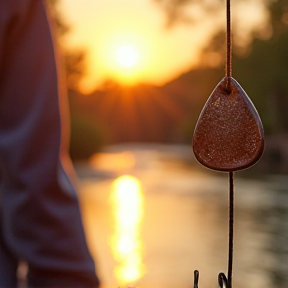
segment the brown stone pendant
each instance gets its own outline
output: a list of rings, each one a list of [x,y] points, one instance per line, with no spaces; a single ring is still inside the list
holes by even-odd
[[[235,79],[226,76],[221,80],[212,93],[206,103],[200,115],[195,128],[192,144],[194,153],[197,160],[205,166],[211,169],[221,171],[235,171],[244,169],[249,167],[256,163],[262,155],[264,148],[264,131],[261,120],[253,104],[245,92]]]

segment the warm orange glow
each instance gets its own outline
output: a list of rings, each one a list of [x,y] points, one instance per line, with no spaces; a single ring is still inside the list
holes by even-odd
[[[122,151],[124,152],[116,153],[97,153],[93,155],[90,159],[90,163],[91,167],[98,170],[109,171],[110,171],[123,174],[123,173],[127,173],[127,171],[129,171],[134,168],[135,164],[135,157],[133,153],[129,151]]]
[[[119,36],[115,36],[110,39],[107,39],[107,41],[103,46],[101,53],[103,57],[102,62],[107,74],[109,78],[113,79],[123,84],[130,85],[137,83],[142,76],[146,73],[149,68],[149,60],[148,62],[149,54],[146,48],[148,44],[144,38],[142,39],[138,36],[133,33],[129,33],[125,34],[119,33]]]
[[[124,45],[124,46],[119,47],[116,52],[116,59],[118,63],[121,67],[128,68],[130,68],[136,65],[138,61],[138,56],[139,58],[138,51],[133,47],[128,45]]]
[[[140,236],[140,227],[143,214],[143,197],[141,189],[140,182],[134,177],[126,175],[118,178],[114,181],[112,187],[111,200],[113,207],[115,222],[115,228],[111,243],[112,252],[114,257],[118,264],[115,270],[115,277],[120,285],[124,285],[135,282],[140,279],[144,272],[144,267],[142,261],[143,248]]]
[[[171,29],[164,29],[165,19],[164,13],[153,1],[141,0],[134,1],[104,0],[95,1],[69,0],[59,1],[60,10],[64,18],[72,28],[65,39],[65,45],[69,47],[82,47],[87,53],[87,72],[80,86],[81,90],[88,93],[108,79],[112,79],[124,84],[150,83],[161,85],[172,79],[195,65],[198,65],[199,53],[213,33],[223,27],[225,8],[225,4],[222,10],[214,15],[209,13],[205,16],[201,11],[201,7],[193,4],[188,8],[192,15],[201,20],[193,25],[177,25]],[[257,0],[235,1],[233,12],[234,23],[233,28],[233,40],[239,44],[246,45],[252,31],[268,31],[266,23],[268,15],[265,9],[265,1]],[[124,60],[124,65],[115,60],[116,49],[127,44],[137,50],[138,62],[133,64],[128,64],[129,60]],[[133,65],[128,69],[122,69],[128,66]]]

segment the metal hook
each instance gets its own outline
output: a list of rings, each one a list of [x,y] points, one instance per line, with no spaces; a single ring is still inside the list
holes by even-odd
[[[197,271],[196,269],[194,272],[194,284],[193,288],[198,288],[199,273],[198,269]]]
[[[218,281],[220,288],[229,288],[228,285],[228,281],[224,273],[220,272],[222,273],[219,273],[218,277]]]
[[[227,278],[223,272],[221,272],[220,274],[219,272],[218,279],[219,287],[222,288],[231,288],[228,286],[228,282]],[[193,288],[198,288],[199,275],[199,271],[197,270],[195,270],[194,273],[194,283]]]

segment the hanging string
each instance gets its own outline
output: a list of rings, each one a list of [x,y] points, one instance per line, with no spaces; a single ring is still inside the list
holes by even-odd
[[[227,77],[231,77],[232,75],[232,55],[231,50],[232,52],[231,45],[232,41],[231,32],[231,13],[230,4],[230,0],[225,0],[227,1],[226,8],[226,42],[227,46],[226,55],[226,75]]]
[[[232,279],[233,257],[233,249],[234,227],[234,172],[229,172],[229,237],[228,260],[228,272],[227,276],[228,284],[227,282],[228,288],[232,288]],[[231,29],[231,9],[230,0],[226,0],[226,42],[227,46],[226,57],[227,55],[226,62],[226,77],[232,77],[232,47],[231,42],[232,44]]]
[[[228,272],[227,276],[228,284],[228,288],[232,288],[232,277],[233,257],[233,248],[234,220],[234,172],[229,172],[229,240],[228,259]]]

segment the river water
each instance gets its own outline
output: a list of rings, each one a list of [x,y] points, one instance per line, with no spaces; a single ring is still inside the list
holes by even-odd
[[[193,270],[200,270],[199,288],[218,288],[217,279],[219,271],[227,274],[228,232],[228,173],[220,173],[207,170],[195,162],[190,147],[178,145],[111,145],[104,153],[93,156],[89,163],[77,163],[76,168],[79,179],[79,195],[88,243],[92,254],[97,264],[98,273],[101,278],[103,288],[127,287],[131,285],[144,288],[180,288],[193,287]],[[278,175],[261,177],[263,179],[244,178],[236,172],[235,179],[235,206],[233,288],[288,288],[288,177]]]

